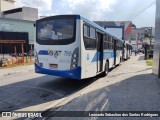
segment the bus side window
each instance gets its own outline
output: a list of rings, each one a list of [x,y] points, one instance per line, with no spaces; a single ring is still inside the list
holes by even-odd
[[[109,38],[109,40],[110,48],[108,49],[112,50],[112,40],[113,42],[112,38],[113,39],[111,35]]]
[[[84,28],[83,33],[84,33],[83,40],[84,38],[84,43],[86,50],[91,50],[96,49],[96,31],[93,27],[85,25],[82,27]]]
[[[94,28],[90,27],[90,37],[92,38],[96,38],[96,30]]]
[[[89,31],[89,27],[85,25],[84,26],[84,36],[89,37],[89,33],[91,33]]]
[[[106,33],[104,41],[104,48],[105,50],[108,49],[108,35]]]

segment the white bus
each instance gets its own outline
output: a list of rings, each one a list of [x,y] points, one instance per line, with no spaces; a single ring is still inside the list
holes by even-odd
[[[41,19],[36,21],[36,30],[35,53],[35,69],[36,73],[46,74],[65,77],[71,78],[79,80],[87,78],[93,77],[99,74],[107,75],[109,69],[116,65],[120,64],[122,60],[123,40],[119,40],[118,38],[108,31],[107,31],[98,25],[94,23],[79,15],[61,15],[57,16],[53,16]]]
[[[128,43],[124,42],[124,60],[125,60],[129,59],[132,54],[132,45]]]

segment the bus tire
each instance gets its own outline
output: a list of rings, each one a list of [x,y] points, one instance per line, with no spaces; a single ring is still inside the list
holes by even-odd
[[[102,75],[104,77],[108,74],[109,70],[109,62],[106,62],[105,65],[104,71]]]

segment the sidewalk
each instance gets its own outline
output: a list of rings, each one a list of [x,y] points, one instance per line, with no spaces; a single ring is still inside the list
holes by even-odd
[[[26,65],[28,66],[24,66],[16,67],[12,68],[0,69],[0,76],[13,75],[14,74],[27,72],[34,71],[34,65]]]
[[[124,62],[119,66],[111,71],[108,75],[107,77],[98,79],[86,88],[77,92],[76,95],[73,96],[64,101],[60,104],[53,108],[53,111],[57,110],[58,111],[160,111],[160,79],[153,75],[152,72],[152,67],[147,66],[145,61],[143,55],[138,55],[136,56],[132,56],[129,60]],[[117,118],[111,117],[106,120],[127,120],[129,119],[134,120],[139,120],[139,118],[137,117],[125,118],[121,117]],[[53,119],[62,120],[66,120],[66,118],[55,118]],[[89,118],[81,118],[81,120],[84,119],[92,119],[91,117]],[[74,118],[68,118],[68,120],[74,120]],[[145,120],[150,120],[150,118],[145,118]],[[106,119],[106,118],[101,117],[103,118],[100,119]],[[52,117],[51,119],[48,120],[52,120]],[[157,120],[160,118],[156,119]]]

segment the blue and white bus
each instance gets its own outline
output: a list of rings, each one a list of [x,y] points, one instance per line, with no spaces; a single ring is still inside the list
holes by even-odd
[[[125,40],[124,45],[124,60],[126,60],[130,58],[132,54],[132,46],[129,42],[128,44]]]
[[[107,75],[109,69],[116,65],[120,64],[122,60],[122,54],[124,41],[119,39],[111,33],[107,31],[98,25],[94,23],[79,15],[60,15],[56,16],[53,16],[41,19],[36,21],[36,30],[35,53],[35,69],[36,73],[46,74],[65,77],[71,78],[79,80],[87,78],[93,77],[99,74]]]

